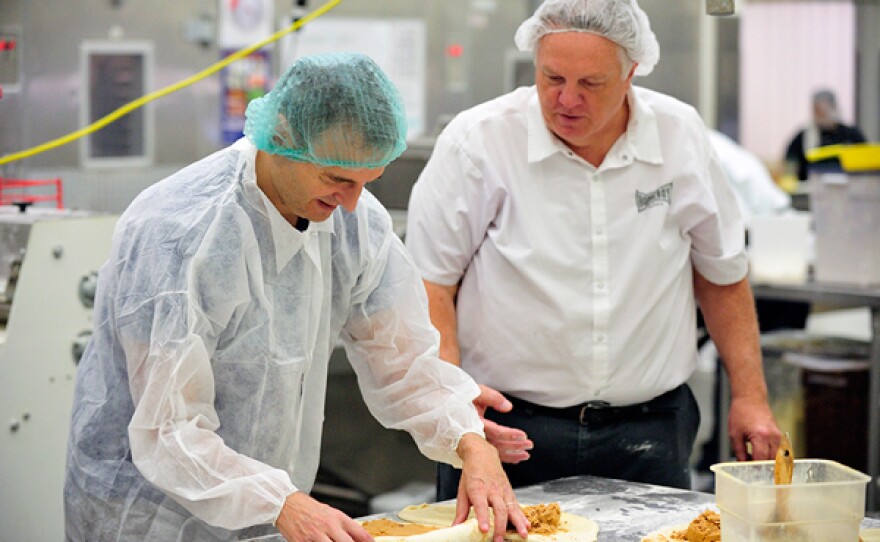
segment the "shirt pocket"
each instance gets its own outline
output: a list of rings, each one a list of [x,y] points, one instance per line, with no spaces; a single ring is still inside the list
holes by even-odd
[[[638,227],[633,233],[641,239],[645,247],[657,247],[660,253],[664,254],[674,249],[682,239],[678,225],[667,204],[651,206],[639,213]]]
[[[665,252],[672,251],[679,247],[683,239],[679,227],[672,214],[668,212],[668,209],[664,209],[663,218],[658,237],[658,243],[661,249]]]

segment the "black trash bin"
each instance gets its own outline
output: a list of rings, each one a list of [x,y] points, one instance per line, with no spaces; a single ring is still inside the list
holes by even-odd
[[[866,341],[816,335],[810,336],[797,347],[786,352],[783,356],[784,361],[799,368],[802,400],[804,411],[804,450],[794,450],[796,457],[819,459],[831,459],[863,472],[867,470],[869,371],[870,344]]]
[[[869,388],[868,367],[851,366],[846,370],[837,370],[832,366],[820,369],[804,369],[802,373],[803,391],[805,400],[806,438],[807,455],[811,458],[831,459],[863,472],[867,472],[868,438],[868,408]]]

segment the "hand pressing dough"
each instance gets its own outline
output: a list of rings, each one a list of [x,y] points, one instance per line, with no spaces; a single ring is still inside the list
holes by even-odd
[[[534,532],[535,525],[528,538],[528,542],[597,542],[598,526],[594,521],[584,517],[562,512],[560,517],[558,529],[555,533],[542,533]],[[401,520],[424,525],[450,526],[455,516],[456,504],[425,504],[406,507],[397,514]],[[522,538],[514,532],[507,532],[504,539],[511,542],[521,542]],[[472,510],[468,522],[474,518]]]

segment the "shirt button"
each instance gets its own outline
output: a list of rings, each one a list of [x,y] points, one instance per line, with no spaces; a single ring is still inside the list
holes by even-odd
[[[605,232],[604,231],[602,228],[599,228],[595,230],[595,234],[598,236],[603,236]]]
[[[623,160],[628,160],[628,158],[629,158],[627,154],[623,154],[622,157]]]
[[[596,284],[596,288],[599,290],[604,290],[605,286],[606,285],[602,282],[597,282]]]
[[[605,341],[605,337],[603,334],[600,334],[596,335],[596,342],[601,343],[602,343]]]

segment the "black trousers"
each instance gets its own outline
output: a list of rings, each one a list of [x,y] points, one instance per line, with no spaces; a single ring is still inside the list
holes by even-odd
[[[700,421],[698,406],[688,385],[682,385],[648,402],[623,408],[600,409],[574,407],[555,409],[534,404],[508,396],[514,406],[510,413],[502,413],[489,409],[486,414],[487,418],[500,424],[524,430],[535,445],[528,460],[515,464],[502,464],[514,488],[536,484],[560,478],[579,475],[591,475],[686,489],[690,488],[689,460]],[[438,464],[437,500],[456,498],[461,471],[445,464]]]

